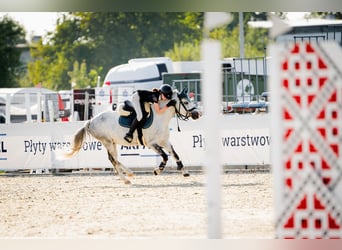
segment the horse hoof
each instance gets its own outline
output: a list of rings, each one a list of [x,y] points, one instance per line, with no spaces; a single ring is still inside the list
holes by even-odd
[[[128,185],[132,183],[131,182],[130,180],[124,180],[124,183]]]
[[[184,174],[183,172],[183,177],[189,177],[190,175],[190,173],[186,172]]]
[[[159,175],[160,174],[160,170],[159,169],[155,169],[154,171],[154,175]]]

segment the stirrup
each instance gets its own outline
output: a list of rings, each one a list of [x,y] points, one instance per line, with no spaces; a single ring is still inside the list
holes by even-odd
[[[127,142],[131,143],[133,139],[133,136],[129,134],[126,134],[124,138]]]

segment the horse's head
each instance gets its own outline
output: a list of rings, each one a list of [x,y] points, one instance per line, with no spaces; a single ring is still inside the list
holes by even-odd
[[[188,95],[188,91],[185,87],[180,93],[176,90],[174,90],[173,99],[176,100],[175,111],[176,109],[176,114],[179,118],[183,120],[187,120],[190,117],[195,120],[199,118],[200,117],[200,113],[197,108],[197,106],[192,99],[190,99]]]

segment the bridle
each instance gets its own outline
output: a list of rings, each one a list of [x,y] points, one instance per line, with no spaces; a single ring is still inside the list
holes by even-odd
[[[182,98],[181,94],[177,94],[177,96],[179,100],[178,108],[175,107],[175,110],[177,118],[181,120],[186,121],[191,117],[191,112],[196,109],[196,107],[190,108],[192,109],[187,109],[187,108],[182,100],[183,96]],[[185,115],[181,113],[180,112],[181,106],[183,107],[186,112],[186,114]]]
[[[187,93],[188,92],[187,88],[185,88],[179,93],[177,93],[177,97],[179,101],[177,109],[176,105],[174,106],[175,110],[177,125],[179,133],[180,132],[179,121],[178,121],[179,119],[185,121],[189,120],[189,116],[193,118],[193,112],[196,108],[196,106],[190,109],[188,109],[182,100],[184,98],[190,101],[188,96]],[[186,114],[185,115],[180,112],[181,108],[183,108],[186,112]]]

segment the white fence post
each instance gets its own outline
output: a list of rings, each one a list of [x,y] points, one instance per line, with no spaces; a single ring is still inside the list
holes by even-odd
[[[6,124],[9,124],[11,121],[11,113],[10,115],[11,109],[10,111],[11,103],[11,96],[8,92],[8,94],[6,94]]]
[[[40,123],[41,123],[42,119],[42,115],[41,102],[42,98],[41,97],[41,93],[37,93],[37,122]]]
[[[30,100],[30,93],[26,93],[24,95],[25,97],[25,101],[26,115],[27,122],[32,122],[31,108],[30,105],[31,105]]]
[[[205,151],[206,155],[205,164],[207,182],[208,222],[208,238],[221,238],[221,176],[222,168],[221,163],[220,148],[218,147],[219,139],[219,125],[222,90],[221,77],[222,79],[220,58],[221,54],[221,44],[217,41],[205,39],[202,45],[202,51],[204,67],[202,94],[203,98],[204,114],[203,118],[205,126],[204,132],[205,136]]]

